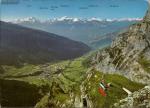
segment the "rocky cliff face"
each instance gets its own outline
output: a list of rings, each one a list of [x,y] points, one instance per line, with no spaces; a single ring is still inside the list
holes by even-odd
[[[96,69],[98,70],[102,70],[103,72],[110,73],[118,73],[123,75],[132,80],[143,83],[150,84],[150,8],[149,8],[146,15],[143,20],[139,23],[133,25],[125,32],[119,35],[118,38],[116,38],[110,47],[99,51],[93,59],[93,63],[97,64],[96,65]]]
[[[142,89],[133,93],[132,95],[126,98],[121,100],[117,103],[114,104],[114,108],[149,108],[150,106],[150,86],[144,86],[146,87]]]

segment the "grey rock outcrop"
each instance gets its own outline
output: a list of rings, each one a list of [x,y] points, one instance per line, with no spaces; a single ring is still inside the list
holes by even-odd
[[[125,32],[119,35],[113,42],[111,46],[105,49],[99,51],[93,59],[93,63],[97,64],[96,65],[96,69],[102,71],[106,73],[117,73],[125,76],[130,79],[134,81],[143,83],[148,84],[150,84],[150,70],[148,69],[143,68],[141,62],[142,61],[141,58],[144,58],[149,64],[150,62],[150,7],[142,21],[129,27],[129,29]],[[149,66],[145,67],[148,68],[149,68]]]
[[[150,86],[144,86],[146,87],[142,89],[133,93],[132,95],[127,97],[127,98],[121,100],[117,103],[114,104],[114,108],[150,108]]]

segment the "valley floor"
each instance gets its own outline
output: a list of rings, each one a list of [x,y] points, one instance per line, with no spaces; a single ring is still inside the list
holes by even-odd
[[[85,56],[83,57],[72,60],[64,61],[56,63],[49,63],[42,65],[33,65],[27,64],[22,67],[6,66],[1,66],[1,70],[3,70],[3,74],[1,74],[1,79],[0,83],[1,91],[1,102],[2,106],[20,107],[25,106],[35,106],[35,108],[62,107],[84,107],[84,101],[86,101],[88,107],[95,108],[99,107],[106,108],[112,107],[114,103],[124,98],[128,95],[122,89],[122,87],[128,88],[129,90],[133,92],[140,89],[145,85],[133,82],[122,76],[115,74],[103,74],[103,72],[96,71],[93,67],[89,66],[89,57]],[[106,97],[101,96],[98,91],[99,83],[102,79],[103,75],[106,82],[110,82],[113,84],[108,91]]]

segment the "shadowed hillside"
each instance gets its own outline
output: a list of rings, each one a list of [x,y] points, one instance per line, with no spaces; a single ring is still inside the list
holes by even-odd
[[[74,41],[57,35],[38,30],[31,29],[23,27],[13,24],[2,22],[0,22],[1,35],[0,36],[0,64],[4,64],[11,65],[25,63],[31,63],[36,64],[48,62],[59,60],[70,59],[81,56],[82,55],[90,50],[90,48],[86,45],[80,42]]]

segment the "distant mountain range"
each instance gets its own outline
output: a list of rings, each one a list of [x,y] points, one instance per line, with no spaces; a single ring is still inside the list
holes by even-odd
[[[131,18],[113,19],[104,19],[96,18],[86,19],[72,18],[68,17],[64,16],[66,17],[56,18],[44,21],[41,21],[34,17],[25,18],[21,19],[17,19],[10,22],[14,23],[27,27],[38,29],[53,33],[64,36],[71,39],[84,42],[90,46],[95,48],[91,43],[98,39],[100,44],[97,46],[95,47],[100,47],[104,46],[103,44],[109,45],[112,41],[111,38],[103,43],[105,41],[100,41],[101,37],[108,34],[114,34],[114,32],[119,31],[123,29],[125,29],[130,25],[142,20],[143,19],[137,18]]]
[[[81,56],[82,55],[89,51],[90,49],[88,46],[80,42],[74,41],[64,37],[59,36],[55,34],[46,32],[39,30],[32,29],[24,27],[14,24],[7,23],[0,21],[0,28],[1,32],[0,39],[0,64],[4,64],[11,65],[25,63],[32,63],[36,64],[54,61],[59,60],[70,59]]]
[[[99,22],[117,22],[121,21],[119,22],[124,21],[140,21],[143,19],[141,18],[126,18],[114,19],[116,18],[112,19],[102,19],[94,17],[93,18],[85,19],[79,18],[75,18],[64,16],[63,17],[50,19],[49,20],[41,21],[35,17],[30,17],[19,19],[15,19],[9,22],[19,23],[26,22],[34,23],[37,22],[45,23],[44,22],[56,23],[59,22],[71,22],[69,23],[73,22],[71,23],[79,22],[83,23],[96,21]]]

